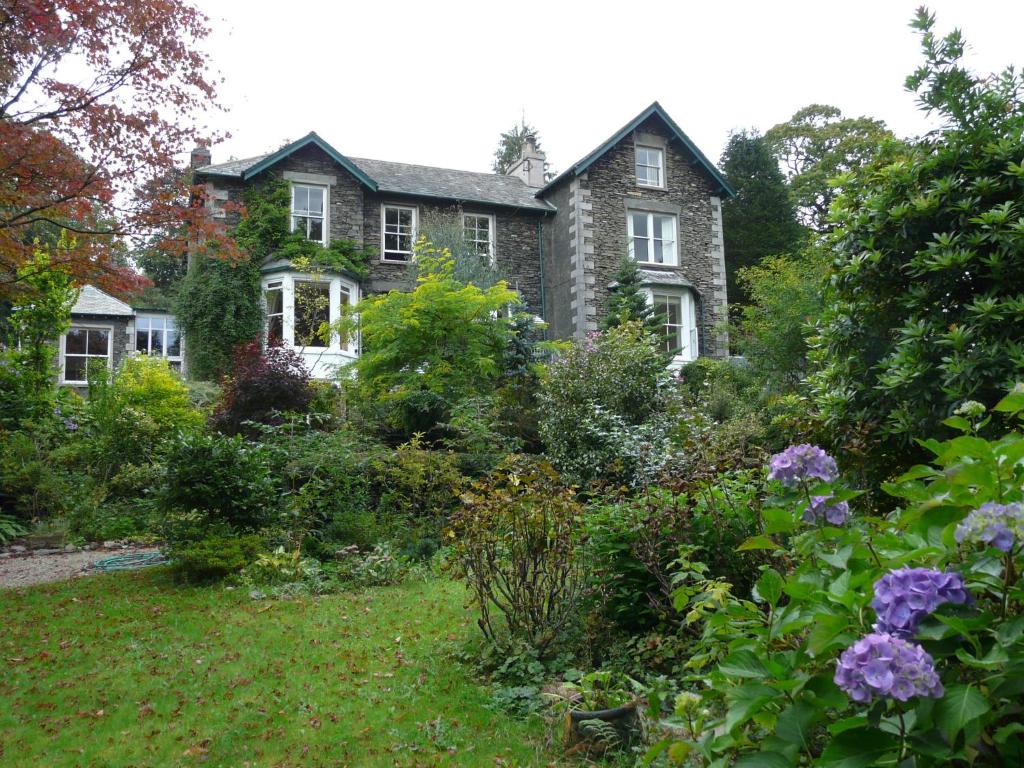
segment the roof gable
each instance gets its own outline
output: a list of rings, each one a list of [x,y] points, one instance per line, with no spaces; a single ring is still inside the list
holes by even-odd
[[[272,153],[240,161],[233,161],[219,165],[213,165],[198,169],[202,173],[236,176],[244,180],[250,179],[286,157],[307,146],[316,146],[355,177],[361,183],[373,191],[377,191],[378,185],[376,181],[314,132],[310,133],[296,141],[292,142]]]
[[[130,316],[135,314],[134,310],[124,302],[91,285],[87,284],[81,287],[78,297],[70,312],[74,315]]]
[[[543,194],[561,181],[570,173],[577,175],[582,173],[652,116],[657,116],[671,132],[673,138],[677,139],[694,158],[697,163],[704,169],[721,190],[731,197],[737,194],[717,169],[672,119],[656,100],[655,101],[598,147],[550,182],[538,192],[538,196]]]

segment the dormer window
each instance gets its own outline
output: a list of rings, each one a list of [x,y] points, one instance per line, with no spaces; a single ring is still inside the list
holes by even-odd
[[[664,188],[664,152],[660,148],[636,145],[636,176],[638,186]]]
[[[300,184],[292,184],[291,230],[300,232],[309,240],[326,245],[326,234],[327,230],[325,218],[327,192],[326,187]]]

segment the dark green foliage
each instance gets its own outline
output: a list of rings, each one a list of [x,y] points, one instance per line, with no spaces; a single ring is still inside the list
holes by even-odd
[[[524,116],[520,123],[515,125],[509,130],[501,134],[498,146],[495,151],[491,170],[498,174],[507,174],[521,157],[524,142],[527,137],[533,137],[536,147],[540,150],[540,143],[538,134],[535,128],[526,122]]]
[[[460,574],[467,582],[480,613],[479,626],[490,643],[509,649],[522,642],[543,656],[555,650],[560,639],[580,617],[580,604],[585,586],[585,561],[581,547],[582,509],[550,465],[522,456],[508,458],[493,475],[465,490],[461,497],[462,505],[452,517],[451,538]]]
[[[235,347],[260,338],[264,322],[260,290],[260,261],[250,257],[237,263],[201,255],[194,260],[183,282],[175,306],[175,313],[186,341],[186,352],[190,377],[197,379],[217,380],[229,370]]]
[[[1024,241],[1019,224],[1024,213],[1024,110],[1020,102],[1021,79],[1012,69],[993,77],[979,77],[961,68],[963,44],[958,32],[940,39],[931,32],[932,18],[923,12],[914,24],[922,33],[925,62],[907,82],[928,112],[936,112],[946,127],[842,180],[844,193],[834,207],[833,272],[815,348],[814,395],[830,428],[839,440],[865,434],[874,446],[871,461],[880,473],[889,473],[914,461],[921,451],[910,441],[913,435],[942,433],[941,422],[966,399],[992,405],[1024,368],[1024,314],[1020,287],[1024,284]]]
[[[663,332],[663,318],[655,314],[642,288],[638,265],[634,259],[624,256],[614,277],[615,287],[610,300],[607,313],[602,321],[602,329],[606,330],[635,320],[652,333],[659,334]]]
[[[745,291],[749,303],[742,307],[730,330],[730,341],[747,361],[768,392],[775,394],[799,390],[808,370],[809,338],[814,333],[814,325],[822,311],[824,289],[828,269],[829,253],[819,246],[809,246],[789,255],[769,256],[757,264],[741,270],[738,279]]]
[[[759,264],[766,256],[785,254],[797,249],[806,237],[806,231],[797,221],[795,208],[777,159],[764,138],[755,132],[740,131],[732,134],[721,158],[720,168],[737,193],[735,197],[724,199],[722,205],[724,244],[727,261],[727,291],[730,305],[745,304],[751,299],[746,287],[738,278],[739,270]]]
[[[255,561],[258,556],[265,548],[265,543],[259,536],[250,534],[241,536],[213,536],[174,547],[170,552],[174,573],[183,580],[192,583],[206,583],[220,580],[243,569]]]
[[[160,508],[169,516],[184,516],[193,520],[195,531],[227,528],[236,532],[255,532],[273,522],[280,505],[280,487],[278,478],[272,473],[269,452],[261,446],[244,442],[241,438],[216,435],[193,434],[182,436],[168,447],[166,458],[167,471],[159,499]]]
[[[830,228],[829,211],[839,189],[832,180],[842,174],[861,169],[869,164],[881,147],[895,139],[882,121],[866,117],[846,118],[835,106],[812,104],[798,111],[789,121],[776,125],[766,132],[764,139],[785,170],[792,198],[796,205],[801,222],[809,228],[821,232]]]
[[[331,240],[327,247],[309,240],[300,233],[291,231],[290,224],[291,196],[289,183],[278,176],[270,176],[261,183],[246,190],[244,215],[235,228],[233,236],[238,245],[258,264],[271,257],[288,261],[297,268],[313,271],[317,268],[335,271],[345,271],[364,279],[368,274],[368,262],[373,250],[359,248],[354,242],[343,239]]]

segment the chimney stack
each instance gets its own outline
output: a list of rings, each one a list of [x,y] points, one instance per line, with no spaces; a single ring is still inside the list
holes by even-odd
[[[197,144],[191,152],[190,159],[190,168],[194,169],[212,164],[212,155],[209,147],[202,144]]]
[[[524,138],[521,156],[517,163],[509,170],[508,175],[520,177],[528,186],[539,188],[544,186],[545,180],[545,154],[537,147],[535,137],[528,135]]]

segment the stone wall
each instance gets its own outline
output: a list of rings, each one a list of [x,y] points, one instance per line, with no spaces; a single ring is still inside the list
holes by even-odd
[[[548,324],[548,337],[553,338],[571,338],[574,332],[574,322],[570,304],[570,295],[573,290],[572,265],[570,254],[569,228],[571,213],[569,202],[569,179],[554,187],[545,198],[558,209],[556,214],[548,219],[545,226],[545,244],[544,263],[545,319]]]
[[[593,230],[593,280],[582,284],[589,317],[603,317],[607,310],[610,296],[609,286],[624,254],[628,253],[627,209],[650,203],[652,208],[678,211],[678,268],[643,266],[675,272],[690,281],[701,294],[703,306],[698,318],[701,355],[727,355],[727,345],[714,331],[717,322],[725,319],[727,310],[724,280],[724,254],[721,243],[721,220],[717,189],[704,170],[696,166],[689,152],[676,141],[669,141],[669,131],[658,118],[652,117],[591,165],[580,179],[581,197],[585,192],[592,208]],[[634,137],[643,133],[645,143],[663,143],[665,147],[665,188],[659,190],[636,185]],[[590,265],[583,261],[583,280],[590,277]],[[587,292],[593,286],[593,296]]]

